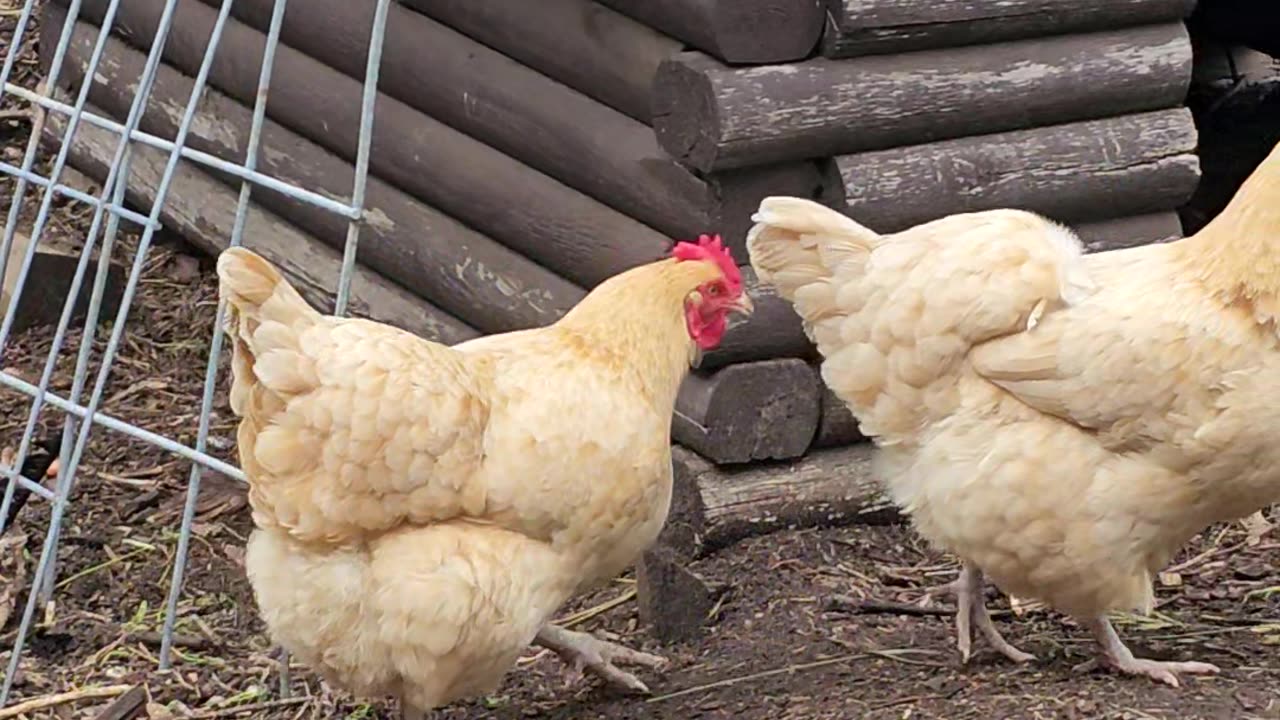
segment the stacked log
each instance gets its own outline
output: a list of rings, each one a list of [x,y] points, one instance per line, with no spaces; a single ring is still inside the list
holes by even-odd
[[[1182,103],[1191,76],[1191,46],[1182,22],[1191,0],[969,0],[943,4],[904,0],[400,0],[390,5],[378,92],[355,310],[443,341],[552,323],[603,278],[667,254],[674,240],[718,231],[743,263],[751,214],[764,196],[793,195],[817,199],[882,232],[894,232],[943,214],[1021,206],[1073,226],[1092,251],[1180,237],[1177,209],[1192,192],[1199,177],[1195,125]],[[749,533],[798,524],[893,518],[873,479],[870,447],[848,410],[821,382],[815,352],[791,306],[743,269],[757,312],[733,324],[681,389],[672,428],[677,488],[665,540],[641,565],[642,608],[664,638],[691,632],[702,601],[664,602],[663,593],[690,593],[689,558]],[[262,135],[260,171],[339,199],[350,194],[374,4],[311,0],[306,11],[285,13]],[[274,0],[236,0],[188,144],[226,160],[242,159]],[[250,214],[253,241],[322,302],[346,234],[346,219],[259,187]],[[220,0],[179,0],[143,130],[172,137],[205,51]],[[111,117],[124,118],[166,0],[122,2],[104,61],[90,82],[90,101]],[[237,177],[182,163],[163,220],[212,252],[224,247]],[[83,0],[63,76],[69,90],[79,86],[108,0]],[[103,178],[109,141],[83,129],[70,152],[73,165]],[[130,198],[144,204],[154,195],[157,167],[149,151],[141,151]],[[60,28],[68,0],[52,0],[44,29]]]

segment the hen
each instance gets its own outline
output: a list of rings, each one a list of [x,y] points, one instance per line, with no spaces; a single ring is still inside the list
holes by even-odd
[[[554,325],[444,346],[373,321],[325,316],[312,309],[269,263],[246,249],[227,249],[217,261],[221,295],[229,304],[229,331],[234,340],[231,406],[240,419],[237,444],[256,525],[244,562],[272,638],[335,685],[362,696],[396,695],[405,717],[419,718],[438,705],[492,691],[520,653],[534,640],[615,683],[644,691],[644,685],[614,662],[658,666],[663,660],[550,624],[551,615],[572,595],[616,577],[655,539],[667,516],[673,481],[668,434],[677,390],[697,352],[718,344],[729,312],[751,312],[737,267],[717,237],[696,243],[678,243],[672,258],[630,270],[601,284]]]
[[[1280,498],[1280,446],[1275,441],[1280,371],[1277,331],[1280,303],[1280,152],[1278,147],[1246,182],[1224,212],[1200,232],[1177,242],[1085,255],[1073,232],[1030,212],[998,210],[949,216],[891,235],[879,235],[836,212],[804,200],[776,196],[762,201],[747,243],[758,276],[792,302],[823,357],[822,376],[878,444],[888,490],[925,538],[959,556],[957,633],[961,655],[969,658],[971,624],[1003,654],[1018,662],[1033,659],[1003,640],[984,607],[983,576],[1009,594],[1042,600],[1088,627],[1100,645],[1100,661],[1114,669],[1178,685],[1178,673],[1216,673],[1213,664],[1136,659],[1116,635],[1107,612],[1152,608],[1152,578],[1185,542],[1214,522],[1240,518]]]

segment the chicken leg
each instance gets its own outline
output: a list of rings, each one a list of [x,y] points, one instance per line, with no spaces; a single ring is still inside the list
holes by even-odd
[[[609,683],[624,689],[644,693],[650,692],[647,686],[632,674],[616,668],[615,663],[635,665],[658,670],[667,664],[666,658],[634,650],[621,645],[601,640],[588,633],[574,631],[552,624],[546,624],[535,638],[535,642],[555,652],[570,665],[575,673],[588,669]]]
[[[1146,676],[1179,688],[1178,673],[1201,674],[1215,674],[1220,671],[1218,667],[1209,663],[1195,662],[1175,662],[1136,658],[1120,639],[1107,617],[1103,616],[1085,622],[1099,644],[1101,652],[1099,660],[1083,664],[1085,667],[1101,664],[1123,673]]]
[[[1036,657],[1020,650],[1007,641],[993,623],[986,605],[983,572],[975,565],[966,561],[957,580],[943,588],[955,593],[957,601],[956,627],[957,633],[957,645],[961,655],[962,663],[967,663],[970,657],[972,645],[972,626],[976,625],[981,634],[993,648],[1009,659],[1017,663],[1032,661]]]

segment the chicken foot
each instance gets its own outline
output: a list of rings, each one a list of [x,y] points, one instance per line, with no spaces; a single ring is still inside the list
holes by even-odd
[[[1084,623],[1091,631],[1099,644],[1101,653],[1098,659],[1081,664],[1077,669],[1083,670],[1102,665],[1126,674],[1143,675],[1175,687],[1179,687],[1178,673],[1199,674],[1217,674],[1221,669],[1209,663],[1195,662],[1160,661],[1135,657],[1118,636],[1108,618],[1103,616]]]
[[[993,623],[986,604],[983,572],[975,565],[966,561],[957,580],[943,587],[955,593],[957,601],[956,626],[957,634],[957,646],[961,655],[962,663],[967,663],[971,655],[972,643],[972,627],[976,625],[980,633],[995,650],[1016,663],[1022,663],[1035,660],[1035,656],[1020,650],[1007,641]]]
[[[588,633],[573,631],[548,623],[538,632],[534,642],[555,652],[570,665],[574,674],[580,673],[584,668],[591,671],[609,683],[627,690],[649,694],[647,686],[634,675],[617,668],[615,663],[641,666],[656,670],[666,666],[666,658],[636,650],[614,643],[602,640]]]

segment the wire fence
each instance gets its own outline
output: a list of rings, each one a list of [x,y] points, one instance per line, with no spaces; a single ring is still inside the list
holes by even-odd
[[[159,68],[178,0],[167,1],[124,124],[85,110],[90,89],[121,0],[110,0],[79,91],[71,105],[53,98],[82,1],[70,0],[47,76],[37,93],[10,82],[23,40],[38,10],[36,0],[25,0],[0,73],[0,99],[9,94],[67,117],[58,152],[46,177],[34,172],[40,139],[34,130],[19,166],[0,161],[0,172],[14,177],[15,189],[0,243],[0,277],[4,277],[28,189],[39,204],[21,264],[0,329],[0,368],[9,345],[19,302],[56,195],[92,206],[93,215],[38,383],[32,384],[7,371],[0,371],[0,384],[31,397],[30,408],[14,463],[0,469],[7,481],[0,507],[0,532],[19,488],[48,502],[49,521],[0,690],[0,707],[7,705],[37,609],[52,599],[57,577],[56,557],[64,519],[83,453],[95,426],[128,435],[192,461],[161,636],[160,669],[168,669],[202,474],[207,468],[244,481],[241,471],[206,453],[223,337],[224,304],[219,305],[210,346],[195,442],[191,447],[99,411],[125,328],[130,308],[177,167],[181,159],[236,176],[241,182],[230,246],[240,246],[254,186],[263,186],[349,219],[334,313],[346,312],[361,229],[383,36],[390,0],[377,0],[364,83],[354,186],[347,204],[257,172],[258,148],[287,0],[276,0],[267,37],[244,163],[234,163],[184,146],[234,1],[222,0],[207,49],[174,138],[166,139],[139,131],[139,124]],[[113,132],[119,137],[111,167],[96,197],[60,182],[77,129],[82,121]],[[95,374],[90,369],[90,356],[100,319],[110,262],[122,218],[143,227],[109,337]],[[38,419],[46,405],[64,413],[58,478],[52,491],[19,473],[32,445]],[[168,161],[147,214],[125,208],[132,143],[142,143],[168,152]],[[65,397],[49,393],[49,386],[96,248],[98,258],[70,391]],[[287,662],[282,665],[281,690],[288,693]]]

